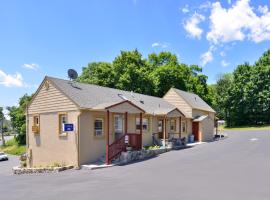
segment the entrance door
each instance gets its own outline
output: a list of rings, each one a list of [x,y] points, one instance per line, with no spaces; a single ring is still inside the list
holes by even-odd
[[[158,122],[158,135],[159,139],[163,139],[163,130],[164,124],[162,119],[159,119]]]
[[[114,126],[115,140],[119,139],[124,133],[124,115],[120,115],[121,114],[117,115],[114,115]]]
[[[192,125],[192,132],[194,136],[194,140],[197,141],[199,141],[199,122],[193,122]]]

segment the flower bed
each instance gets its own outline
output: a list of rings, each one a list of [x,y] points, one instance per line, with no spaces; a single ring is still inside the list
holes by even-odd
[[[47,173],[56,173],[66,170],[71,169],[74,167],[72,166],[53,167],[48,167],[32,168],[24,168],[17,166],[18,167],[13,167],[13,173],[17,175],[26,174],[30,174]]]

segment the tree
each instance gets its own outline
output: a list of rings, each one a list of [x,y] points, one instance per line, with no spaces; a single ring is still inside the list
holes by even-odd
[[[3,107],[0,107],[0,128],[2,139],[2,145],[5,146],[4,131],[3,127],[5,116],[4,118]]]
[[[269,103],[270,99],[270,50],[267,50],[258,60],[254,65],[250,65],[249,63],[245,63],[237,66],[232,74],[226,74],[221,76],[218,80],[215,86],[214,101],[219,116],[226,119],[228,126],[255,125],[270,124],[270,107]]]
[[[18,144],[22,145],[26,144],[26,120],[25,113],[27,104],[29,103],[32,97],[33,96],[29,96],[26,94],[20,98],[19,102],[19,106],[14,106],[6,108],[8,109],[11,122],[13,128],[17,133],[16,140],[18,143]]]
[[[78,79],[78,81],[86,83],[94,84],[102,86],[110,87],[114,87],[115,83],[115,77],[113,67],[111,63],[103,62],[92,62],[94,63],[89,63],[88,66],[83,68],[83,72],[82,73]]]
[[[103,86],[111,87],[123,90],[137,92],[139,93],[161,97],[172,87],[196,93],[206,101],[211,104],[212,102],[211,92],[207,85],[207,77],[202,72],[202,68],[196,65],[189,66],[178,61],[177,56],[169,52],[161,52],[157,54],[155,53],[149,54],[147,59],[144,59],[139,51],[136,49],[132,51],[121,51],[119,55],[114,59],[112,63],[98,62],[89,63],[88,66],[83,68],[82,74],[78,77],[78,81],[86,83],[95,84]]]

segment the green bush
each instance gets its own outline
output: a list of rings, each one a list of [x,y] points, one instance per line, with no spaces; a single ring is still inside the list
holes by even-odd
[[[2,151],[3,151],[8,154],[15,155],[20,155],[25,153],[26,151],[26,146],[22,145],[19,145],[17,141],[14,139],[10,139],[12,140],[7,141],[5,146],[1,146],[0,149]]]

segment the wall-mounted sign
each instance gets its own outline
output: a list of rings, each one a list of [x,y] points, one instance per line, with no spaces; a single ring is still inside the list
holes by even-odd
[[[125,144],[128,144],[129,142],[129,136],[127,134],[125,137]]]
[[[64,131],[67,132],[74,131],[74,124],[71,124],[67,123],[65,124],[64,125]]]

